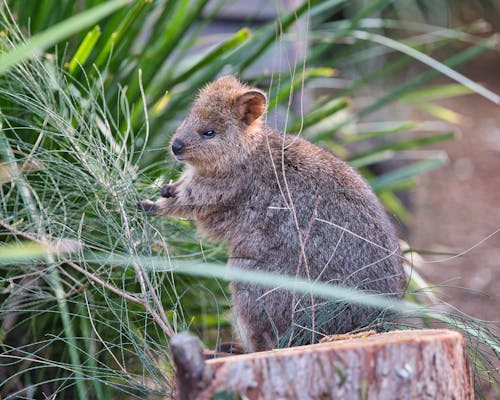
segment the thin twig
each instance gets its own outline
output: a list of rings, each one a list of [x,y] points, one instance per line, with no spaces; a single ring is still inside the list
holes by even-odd
[[[156,311],[152,308],[146,300],[146,288],[144,280],[144,276],[140,268],[136,266],[135,270],[138,276],[141,287],[141,293],[144,298],[144,301],[129,293],[112,286],[64,256],[59,256],[60,260],[79,272],[83,274],[90,279],[123,298],[135,303],[143,306],[153,319],[169,337],[173,336],[174,332],[169,323],[164,312],[162,306],[160,309],[162,312],[162,316],[158,315]],[[13,233],[34,242],[44,245],[48,244],[38,239],[33,235],[19,230],[1,220],[0,221],[0,226],[10,230]],[[155,304],[158,306],[160,300],[154,295]],[[148,278],[149,289],[154,290]]]
[[[84,275],[96,283],[104,287],[110,291],[130,301],[144,306],[144,302],[133,295],[119,289],[115,287],[104,281],[72,261],[63,256],[59,257],[63,262]],[[4,228],[9,230],[16,235],[37,243],[44,245],[48,244],[38,239],[33,235],[29,233],[17,230],[15,227],[0,220],[0,225]]]

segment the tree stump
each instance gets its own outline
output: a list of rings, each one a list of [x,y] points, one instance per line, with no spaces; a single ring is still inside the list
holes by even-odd
[[[171,346],[176,366],[178,396],[179,400],[238,399],[307,399],[377,400],[405,399],[474,400],[469,364],[463,336],[456,331],[435,329],[398,331],[372,335],[362,338],[345,339],[345,334],[340,339],[314,345],[220,358],[204,361],[200,341],[184,332],[172,338]]]

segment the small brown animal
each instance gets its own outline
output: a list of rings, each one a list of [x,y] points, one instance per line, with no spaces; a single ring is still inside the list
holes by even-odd
[[[226,240],[229,250],[229,267],[291,275],[307,279],[352,287],[372,293],[380,293],[398,297],[402,295],[405,282],[398,243],[392,226],[380,203],[368,185],[354,169],[325,150],[299,137],[286,135],[272,129],[262,122],[267,100],[264,92],[241,83],[231,75],[215,81],[201,90],[189,113],[172,138],[171,149],[176,159],[187,164],[187,168],[177,182],[161,189],[162,198],[154,202],[147,200],[141,202],[140,207],[150,215],[157,215],[194,218],[200,230],[214,240]],[[379,311],[361,306],[291,293],[283,289],[270,289],[234,281],[231,285],[233,313],[237,330],[247,352],[311,343],[326,335],[345,333],[371,324],[381,316]]]

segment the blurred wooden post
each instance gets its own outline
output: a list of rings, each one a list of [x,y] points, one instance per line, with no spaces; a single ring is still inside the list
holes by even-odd
[[[323,399],[361,400],[392,399],[436,399],[473,400],[474,396],[468,360],[462,335],[452,330],[409,330],[389,332],[361,338],[347,339],[312,345],[222,358],[203,361],[202,350],[198,340],[184,333],[173,338],[171,346],[177,369],[178,398],[182,400],[198,400],[224,398],[234,398],[221,396],[239,395],[246,399]]]

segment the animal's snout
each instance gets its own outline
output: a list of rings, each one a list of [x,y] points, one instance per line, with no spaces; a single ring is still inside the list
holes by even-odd
[[[181,140],[177,139],[175,140],[174,140],[171,146],[172,151],[174,155],[178,155],[182,154],[185,150],[185,145]]]

